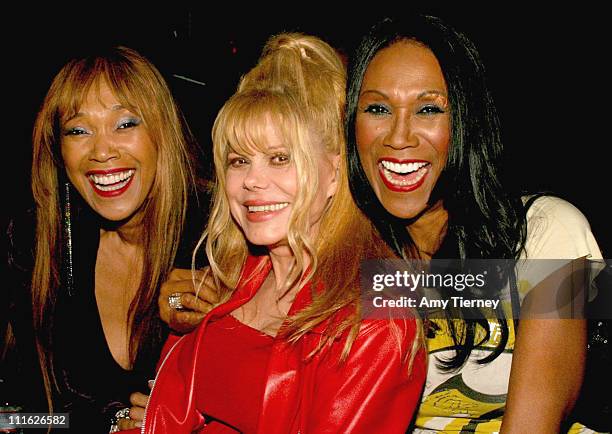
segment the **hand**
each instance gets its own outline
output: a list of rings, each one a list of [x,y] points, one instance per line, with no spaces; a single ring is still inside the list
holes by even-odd
[[[144,416],[145,409],[150,396],[139,392],[135,392],[130,395],[130,402],[132,405],[129,412],[129,418],[123,418],[118,420],[117,425],[120,431],[128,430],[141,427]],[[154,382],[152,379],[149,383],[149,388],[152,388]]]
[[[211,310],[214,304],[218,301],[218,297],[213,287],[212,282],[209,276],[201,286],[197,298],[195,294],[198,287],[207,274],[208,270],[200,271],[196,271],[192,277],[192,271],[185,269],[174,269],[170,274],[169,279],[162,285],[158,301],[160,316],[162,320],[168,324],[171,329],[181,334],[187,333],[195,329],[207,313]],[[175,293],[181,293],[180,301],[183,306],[183,310],[178,310],[170,307],[168,300],[168,296]],[[191,280],[195,276],[196,281]]]

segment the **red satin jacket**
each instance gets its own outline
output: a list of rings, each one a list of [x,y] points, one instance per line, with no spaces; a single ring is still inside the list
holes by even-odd
[[[423,349],[416,355],[410,376],[407,372],[407,365],[402,359],[406,349],[412,347],[417,323],[413,320],[370,320],[364,319],[348,358],[343,362],[338,362],[347,334],[307,361],[307,356],[316,346],[326,325],[319,326],[292,345],[279,338],[273,345],[268,368],[268,375],[257,430],[259,434],[366,433],[404,434],[419,402],[425,378],[425,355]],[[141,433],[161,433],[176,434],[197,432],[205,426],[218,423],[207,421],[195,406],[197,388],[194,380],[200,352],[207,350],[200,345],[202,336],[210,320],[230,313],[255,295],[272,267],[267,257],[249,257],[243,269],[241,283],[229,301],[213,309],[193,332],[180,338],[170,338],[160,364],[157,377],[146,410]],[[298,294],[290,310],[290,315],[305,307],[311,301],[310,288],[307,284]],[[262,265],[263,270],[245,283],[243,278]],[[237,431],[227,428],[228,433]]]

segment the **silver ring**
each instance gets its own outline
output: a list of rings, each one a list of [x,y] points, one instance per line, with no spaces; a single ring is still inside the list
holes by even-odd
[[[118,410],[115,415],[116,419],[131,419],[130,414],[130,408],[128,407]]]
[[[114,416],[114,417],[111,418],[111,424],[109,432],[109,434],[115,433],[120,431],[118,424],[120,419],[130,419],[131,421],[130,413],[130,409],[131,408],[127,407],[117,411]]]
[[[170,307],[176,310],[181,310],[185,308],[182,304],[181,299],[182,293],[178,292],[172,294],[168,296],[168,303]]]

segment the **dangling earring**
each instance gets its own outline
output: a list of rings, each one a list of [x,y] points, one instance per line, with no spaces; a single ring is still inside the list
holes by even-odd
[[[63,225],[65,244],[65,253],[64,257],[66,286],[69,297],[73,295],[73,268],[72,245],[71,209],[70,196],[70,182],[64,182],[63,206]]]

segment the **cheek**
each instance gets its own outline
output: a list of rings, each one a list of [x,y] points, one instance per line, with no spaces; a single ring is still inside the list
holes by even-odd
[[[148,184],[152,187],[156,180],[158,171],[160,168],[156,153],[150,160],[145,162],[146,166],[144,170],[145,172],[145,185]]]
[[[83,156],[82,156],[77,147],[63,144],[61,147],[61,154],[63,162],[66,172],[71,180],[75,179],[79,170],[79,166]]]
[[[226,177],[225,193],[227,202],[229,207],[229,211],[231,216],[239,227],[242,227],[242,219],[241,208],[242,208],[240,195],[242,191],[242,186],[241,182],[239,183],[236,176],[231,177]]]
[[[283,192],[291,198],[295,198],[298,190],[297,171],[295,167],[291,166],[285,171],[281,171],[275,174],[274,182],[279,188]]]
[[[157,171],[159,161],[158,156],[157,148],[154,146],[152,144],[148,153],[148,157],[149,163],[151,167],[152,168]]]
[[[445,163],[447,158],[450,140],[451,139],[449,120],[441,120],[441,122],[434,128],[429,129],[426,133],[428,137],[428,140],[432,145],[436,152],[440,158]]]
[[[156,173],[159,168],[158,150],[157,147],[147,135],[145,135],[138,138],[131,146],[133,153],[141,162],[145,170]],[[125,149],[128,149],[126,145]]]
[[[132,154],[139,162],[142,176],[141,193],[150,198],[160,191],[161,186],[164,182],[165,176],[168,176],[167,172],[163,170],[158,154],[157,148],[150,141],[138,149],[139,153]]]
[[[228,200],[230,204],[239,200],[239,194],[242,189],[242,180],[238,173],[228,172],[225,177],[225,193]]]
[[[226,198],[228,203],[231,216],[238,222],[239,226],[242,226],[241,222],[243,208],[242,203],[245,191],[243,187],[245,173],[238,170],[228,170],[225,176],[225,185],[224,189]]]
[[[360,153],[366,148],[371,146],[374,141],[377,134],[376,130],[376,126],[361,117],[358,116],[356,122],[355,126],[355,130],[356,142]]]
[[[377,188],[376,186],[377,180],[377,151],[374,140],[369,128],[365,128],[363,127],[356,129],[356,137],[357,149],[362,168],[370,184],[376,192]]]
[[[377,150],[376,145],[377,138],[379,134],[377,125],[371,123],[365,120],[360,120],[358,116],[355,128],[355,132],[357,148],[361,162],[367,173],[371,167],[376,166],[376,154]]]

